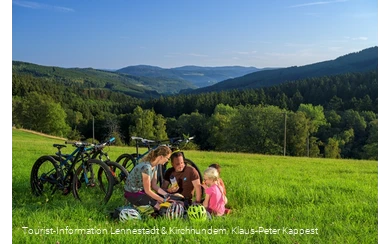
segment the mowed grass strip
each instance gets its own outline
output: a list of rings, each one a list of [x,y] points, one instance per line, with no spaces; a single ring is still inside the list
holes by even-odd
[[[58,192],[51,196],[36,197],[32,195],[30,185],[30,170],[36,159],[45,154],[54,154],[56,150],[52,145],[63,141],[13,129],[12,174],[12,235],[14,243],[101,243],[111,241],[118,243],[128,243],[132,241],[139,243],[151,242],[164,243],[203,243],[207,242],[222,243],[378,243],[378,161],[306,158],[273,156],[237,153],[185,151],[185,156],[197,164],[202,172],[212,163],[219,163],[222,167],[221,175],[227,187],[228,205],[233,211],[230,215],[205,222],[191,222],[187,220],[147,219],[122,223],[110,219],[108,212],[124,204],[122,191],[117,191],[107,205],[102,206],[88,202],[88,204],[77,201],[71,194],[64,196]],[[107,149],[112,161],[121,154],[134,152],[135,148],[111,146]],[[69,153],[75,148],[69,146],[62,151]]]

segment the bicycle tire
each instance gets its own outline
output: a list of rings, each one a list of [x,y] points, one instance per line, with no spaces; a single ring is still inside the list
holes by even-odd
[[[59,163],[51,156],[46,155],[39,157],[33,165],[30,176],[30,184],[32,192],[35,196],[40,196],[45,194],[50,190],[52,195],[58,186],[58,181],[62,176],[61,172],[59,169]]]
[[[125,167],[118,163],[113,161],[108,160],[103,162],[106,164],[107,164],[114,179],[114,186],[119,185],[124,182],[125,182],[127,177],[128,177],[129,173],[126,169]],[[103,172],[102,168],[101,170],[100,168],[98,174],[98,180]]]
[[[112,176],[111,172],[107,164],[97,159],[90,159],[87,161],[82,163],[77,169],[73,177],[72,182],[72,192],[75,198],[83,202],[95,202],[95,204],[97,200],[100,204],[106,204],[109,200],[113,192],[114,180]],[[98,177],[98,173],[100,169],[102,172],[100,175],[100,180]]]
[[[119,163],[120,164],[129,172],[134,168],[137,163],[136,158],[137,158],[137,154],[132,154],[124,153],[117,158],[115,162]]]
[[[124,187],[126,183],[126,179],[128,178],[129,174],[128,172],[123,166],[116,162],[108,160],[107,160],[105,161],[104,161],[108,166],[114,179],[113,193],[110,199],[110,202],[115,203],[121,202],[124,201]],[[103,170],[100,169],[98,173],[98,180],[102,182],[99,183],[104,184],[104,181],[101,181]]]

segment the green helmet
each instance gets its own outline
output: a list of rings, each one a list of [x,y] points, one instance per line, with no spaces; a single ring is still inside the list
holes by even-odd
[[[188,207],[187,212],[188,218],[191,220],[207,220],[207,212],[206,208],[203,205],[199,204],[195,204],[197,205],[192,205]]]

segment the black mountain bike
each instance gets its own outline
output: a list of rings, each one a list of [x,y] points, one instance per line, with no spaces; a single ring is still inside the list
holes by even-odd
[[[113,190],[113,194],[111,195],[111,199],[114,197],[113,201],[118,201],[118,198],[123,200],[123,192],[124,184],[129,173],[122,165],[114,161],[111,161],[109,157],[108,152],[103,150],[107,145],[111,145],[115,140],[115,138],[111,138],[109,141],[96,145],[90,152],[92,158],[97,158],[106,164],[107,164],[113,177],[114,181]],[[101,168],[98,172],[98,180],[103,179],[102,175],[104,174],[104,170]],[[105,181],[101,181],[100,183],[105,185]]]
[[[67,195],[71,191],[76,199],[83,201],[91,201],[103,204],[107,203],[113,193],[114,179],[109,166],[104,162],[96,158],[91,158],[91,153],[96,149],[96,145],[84,142],[70,142],[66,141],[65,144],[70,144],[77,148],[70,154],[64,154],[60,151],[67,145],[57,144],[52,144],[58,151],[53,155],[44,155],[37,159],[33,166],[31,171],[30,182],[33,194],[37,196],[45,195],[49,194],[53,195],[57,190],[61,191],[63,195]]]

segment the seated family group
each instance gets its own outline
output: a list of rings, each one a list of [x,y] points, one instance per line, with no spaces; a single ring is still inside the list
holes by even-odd
[[[136,165],[130,173],[124,188],[124,197],[132,204],[137,206],[146,205],[152,205],[157,212],[160,208],[160,203],[173,200],[170,198],[171,194],[178,193],[184,197],[184,207],[186,208],[193,204],[202,204],[211,215],[216,216],[221,216],[230,211],[225,206],[227,202],[225,185],[219,175],[220,168],[218,164],[211,164],[204,172],[203,177],[204,181],[200,183],[200,177],[198,171],[192,166],[185,164],[183,152],[177,151],[172,152],[170,148],[166,146],[159,146],[144,157],[141,162]],[[166,170],[164,176],[164,180],[160,188],[157,183],[157,165],[163,165],[170,159],[172,167]]]

